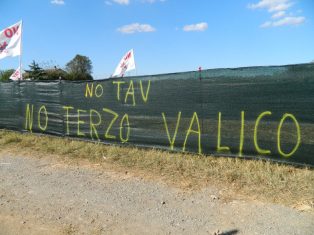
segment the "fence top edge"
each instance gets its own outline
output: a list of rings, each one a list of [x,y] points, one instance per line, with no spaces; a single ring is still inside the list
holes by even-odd
[[[207,69],[200,71],[187,71],[183,72],[165,73],[161,74],[143,75],[136,76],[116,77],[112,78],[112,77],[94,80],[30,80],[14,81],[10,80],[6,81],[0,81],[2,83],[82,83],[95,82],[110,81],[124,79],[136,79],[147,80],[151,79],[154,80],[160,77],[171,77],[181,75],[186,75],[190,74],[192,78],[193,77],[198,77],[201,73],[202,75],[206,74],[207,75],[212,73],[214,74],[218,72],[229,71],[237,72],[238,71],[244,72],[246,71],[259,70],[270,69],[268,70],[277,69],[283,69],[294,68],[304,66],[304,68],[314,68],[314,63],[302,63],[298,64],[275,65],[255,66],[234,67],[220,68],[213,68]]]

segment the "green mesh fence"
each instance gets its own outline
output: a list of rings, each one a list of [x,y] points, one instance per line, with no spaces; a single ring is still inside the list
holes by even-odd
[[[89,82],[77,81],[39,81],[5,82],[0,83],[0,128],[73,137],[109,143],[116,143],[128,145],[147,146],[172,150],[239,157],[262,158],[298,164],[314,165],[314,158],[312,154],[314,149],[314,64],[302,64],[298,65],[238,68],[234,69],[215,69],[193,72],[101,80]]]

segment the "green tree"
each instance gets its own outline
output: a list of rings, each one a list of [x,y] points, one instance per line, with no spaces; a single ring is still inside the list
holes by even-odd
[[[14,69],[7,69],[9,70],[0,71],[0,81],[8,81],[10,77],[15,71]]]
[[[90,59],[88,57],[80,55],[76,55],[73,59],[66,64],[66,69],[68,73],[68,75],[67,79],[72,80],[93,80],[93,78],[91,74],[92,72],[92,63]]]
[[[45,70],[46,76],[48,80],[57,80],[61,79],[63,80],[68,79],[68,75],[69,76],[67,72],[59,68],[57,68],[56,66],[52,69],[47,69]]]
[[[27,78],[33,79],[36,80],[43,80],[47,79],[47,76],[44,70],[33,60],[31,64],[29,66],[30,70],[25,70],[27,74]]]

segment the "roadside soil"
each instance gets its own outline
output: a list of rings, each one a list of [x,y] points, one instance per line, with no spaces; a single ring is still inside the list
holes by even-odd
[[[211,234],[295,234],[310,235],[314,234],[314,211],[304,211],[278,204],[264,203],[235,194],[230,195],[227,188],[207,187],[200,190],[183,190],[168,184],[161,180],[149,178],[103,164],[95,164],[86,160],[68,161],[51,155],[28,156],[2,151],[0,155],[0,235],[30,235],[55,234],[59,235],[68,234]]]

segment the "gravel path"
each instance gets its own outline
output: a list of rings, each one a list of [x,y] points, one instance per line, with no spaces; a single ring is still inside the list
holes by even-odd
[[[224,234],[295,234],[310,235],[314,234],[314,215],[310,213],[300,212],[291,208],[273,204],[266,204],[254,201],[244,201],[236,197],[228,201],[217,198],[219,194],[219,189],[207,188],[199,192],[184,192],[160,182],[155,182],[112,170],[107,170],[90,164],[70,165],[50,157],[32,157],[18,156],[1,152],[0,157],[0,235],[19,234],[25,235],[44,234],[214,234],[218,229]]]

